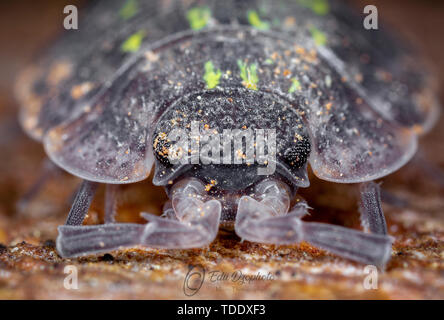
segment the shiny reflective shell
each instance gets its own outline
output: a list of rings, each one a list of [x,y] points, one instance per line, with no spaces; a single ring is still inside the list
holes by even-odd
[[[77,31],[69,31],[35,64],[24,71],[17,83],[17,94],[22,104],[20,121],[27,133],[44,144],[47,154],[56,164],[75,175],[88,180],[109,183],[131,183],[147,178],[156,159],[155,183],[165,185],[176,176],[178,168],[167,166],[154,156],[156,133],[182,125],[189,116],[212,129],[254,127],[279,128],[282,133],[278,142],[278,163],[298,186],[308,186],[305,170],[307,160],[316,175],[322,179],[343,183],[367,181],[382,177],[396,170],[407,162],[416,151],[418,135],[428,131],[437,117],[438,108],[434,94],[435,85],[422,64],[395,38],[383,30],[368,31],[363,28],[361,15],[335,1],[274,0],[270,1],[114,1],[107,0],[79,10],[83,15]]]

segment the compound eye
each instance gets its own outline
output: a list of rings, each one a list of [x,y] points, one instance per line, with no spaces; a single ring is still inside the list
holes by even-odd
[[[284,154],[284,160],[290,167],[295,168],[299,168],[303,167],[306,163],[310,154],[311,148],[310,142],[307,137],[301,137],[295,141],[298,141],[286,150]]]
[[[166,166],[170,166],[171,164],[170,160],[169,159],[169,154],[171,147],[171,142],[168,138],[166,134],[161,132],[161,133],[156,134],[153,140],[153,151],[156,158],[159,162]]]

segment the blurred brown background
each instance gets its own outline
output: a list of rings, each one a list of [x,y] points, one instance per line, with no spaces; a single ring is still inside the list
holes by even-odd
[[[275,276],[275,281],[268,283],[257,283],[241,287],[226,283],[219,288],[204,286],[195,298],[382,298],[439,298],[444,299],[444,191],[416,168],[410,165],[384,180],[384,186],[393,193],[409,199],[414,206],[407,208],[384,206],[390,233],[396,237],[393,256],[385,274],[380,277],[380,289],[371,291],[362,289],[362,266],[333,256],[308,245],[279,247],[240,242],[235,236],[222,233],[209,249],[181,251],[153,250],[145,252],[135,249],[101,257],[69,261],[61,259],[54,249],[56,226],[63,223],[69,208],[70,197],[79,180],[68,176],[58,177],[47,186],[25,214],[15,214],[15,203],[36,178],[44,154],[40,145],[32,141],[23,134],[16,120],[17,106],[12,93],[13,82],[18,70],[43,49],[62,29],[63,7],[68,4],[80,4],[85,1],[40,0],[36,1],[0,1],[0,277],[0,299],[19,298],[33,299],[46,298],[186,298],[182,291],[183,279],[190,264],[203,264],[207,269],[232,270],[270,270]],[[444,89],[444,0],[373,0],[369,1],[351,1],[358,7],[374,3],[378,8],[380,17],[406,36],[422,51],[439,78],[440,87]],[[315,211],[310,219],[360,228],[353,186],[335,185],[312,179],[312,187],[303,193]],[[432,161],[444,168],[443,123],[443,117],[437,126],[422,142],[423,150]],[[80,270],[81,290],[69,291],[63,288],[63,269],[66,264],[75,264]],[[146,185],[141,188],[126,190],[127,198],[147,198]],[[93,207],[89,222],[97,222],[101,205],[100,200]],[[138,206],[126,206],[123,211],[140,211]],[[440,95],[443,102],[444,97],[442,89]]]

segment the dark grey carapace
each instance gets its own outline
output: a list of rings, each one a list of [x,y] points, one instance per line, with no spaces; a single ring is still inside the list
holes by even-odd
[[[60,167],[85,180],[79,190],[66,224],[60,227],[57,248],[62,256],[70,257],[134,246],[165,248],[189,248],[207,246],[216,236],[220,222],[231,222],[241,239],[266,243],[284,244],[297,243],[303,240],[352,260],[383,266],[390,259],[392,238],[388,235],[380,203],[378,186],[371,181],[388,175],[405,164],[415,154],[418,135],[431,129],[438,112],[433,83],[424,68],[397,39],[382,30],[364,30],[363,15],[351,10],[343,2],[322,0],[225,1],[105,0],[80,9],[79,30],[68,31],[36,64],[25,70],[17,84],[17,93],[23,107],[20,116],[22,127],[34,138],[42,142],[50,159]],[[176,128],[187,130],[192,122],[198,123],[200,132],[221,132],[225,130],[276,130],[275,172],[267,175],[257,175],[258,164],[220,164],[215,163],[173,164],[168,161],[171,144],[165,137]],[[299,187],[308,187],[307,170],[308,162],[317,178],[340,183],[361,183],[362,217],[364,232],[331,225],[300,220],[307,212],[307,203],[293,201]],[[144,213],[147,225],[114,223],[112,210],[116,185],[140,181],[148,177],[154,169],[154,184],[165,186],[170,199],[162,217]],[[81,226],[98,182],[107,184],[106,220],[104,225]]]

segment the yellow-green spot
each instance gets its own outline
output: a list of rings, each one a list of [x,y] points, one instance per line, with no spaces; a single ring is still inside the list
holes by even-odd
[[[142,41],[145,36],[145,32],[143,31],[139,31],[133,34],[123,42],[121,46],[121,50],[124,52],[137,52],[140,48]]]
[[[268,58],[263,62],[267,65],[272,65],[274,62],[272,59]]]
[[[243,81],[242,84],[248,89],[257,90],[257,85],[259,80],[257,74],[257,65],[253,63],[253,64],[248,65],[248,64],[238,59],[237,63],[239,67],[240,71],[240,76]]]
[[[210,60],[205,63],[204,69],[205,67],[204,81],[206,82],[206,86],[208,89],[212,89],[216,87],[219,83],[220,78],[222,73],[220,69],[216,70],[215,69],[213,64]]]
[[[301,85],[298,79],[296,78],[292,78],[291,81],[292,81],[292,85],[290,87],[288,91],[290,93],[295,93],[293,92],[297,91],[301,90]]]
[[[298,0],[299,4],[312,10],[315,14],[320,15],[324,15],[328,14],[330,9],[329,5],[328,0]]]
[[[211,12],[209,8],[207,7],[196,7],[191,9],[187,11],[186,17],[190,25],[191,29],[195,30],[199,30],[203,28],[208,24],[209,20],[211,17]]]
[[[247,18],[249,23],[254,27],[260,30],[268,30],[270,27],[269,23],[261,20],[261,19],[258,14],[255,10],[249,10],[247,13]]]
[[[330,88],[332,84],[332,80],[330,76],[331,75],[326,75],[325,79],[325,83],[328,88]]]
[[[322,46],[326,44],[327,42],[327,38],[326,34],[315,27],[311,27],[310,30],[311,34],[313,39],[316,44]]]
[[[138,13],[138,5],[137,0],[127,0],[123,6],[120,10],[119,14],[122,19],[127,20],[131,18]]]

